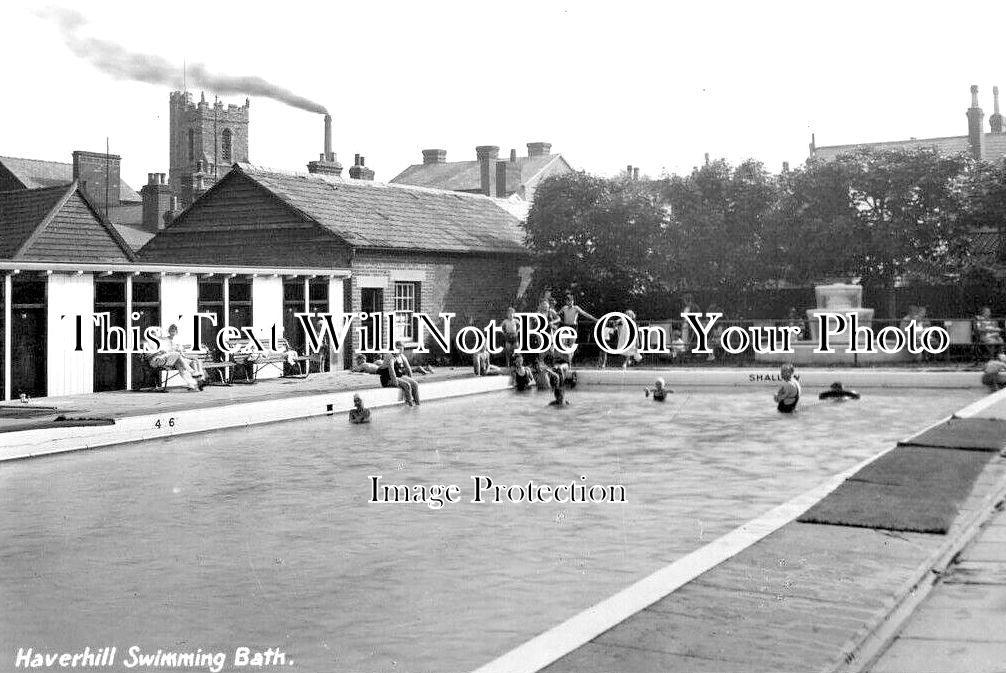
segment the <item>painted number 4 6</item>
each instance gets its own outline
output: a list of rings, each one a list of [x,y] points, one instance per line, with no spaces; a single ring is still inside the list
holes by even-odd
[[[175,418],[172,417],[167,420],[167,427],[175,427]],[[159,418],[154,425],[155,428],[160,429],[162,428],[162,422]]]

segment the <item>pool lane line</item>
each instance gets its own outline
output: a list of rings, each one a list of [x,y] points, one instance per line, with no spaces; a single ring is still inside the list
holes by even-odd
[[[716,566],[730,559],[794,520],[836,489],[852,475],[914,437],[947,422],[953,415],[936,421],[887,448],[826,480],[817,486],[774,508],[646,577],[513,649],[477,669],[472,673],[535,673],[588,643],[615,626],[657,602]],[[856,644],[852,651],[858,651],[861,644]],[[997,497],[1006,491],[997,489]],[[974,403],[963,409],[969,409],[979,403]],[[862,641],[870,639],[869,631]]]

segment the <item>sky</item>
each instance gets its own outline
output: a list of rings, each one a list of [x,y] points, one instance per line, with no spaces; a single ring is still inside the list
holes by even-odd
[[[358,152],[383,182],[420,160],[422,148],[445,148],[448,160],[474,160],[476,145],[499,145],[503,157],[513,148],[525,156],[527,142],[546,141],[577,169],[610,176],[632,164],[647,176],[688,172],[708,155],[736,163],[752,157],[776,173],[785,161],[795,166],[806,160],[812,132],[821,145],[966,134],[970,84],[978,84],[986,121],[992,110],[992,85],[1006,83],[1001,50],[981,27],[1001,12],[996,5],[904,2],[553,2],[549,0],[501,2],[354,2],[212,3],[183,0],[155,3],[83,1],[48,5],[76,10],[82,19],[68,36],[47,4],[4,1],[0,9],[0,48],[5,66],[0,126],[0,155],[70,162],[73,150],[104,151],[107,137],[111,152],[122,156],[122,176],[138,190],[150,172],[168,172],[168,102],[170,90],[182,87],[182,62],[225,76],[257,77],[332,112],[334,149],[347,170]],[[263,166],[302,172],[322,151],[322,115],[251,94],[250,161]],[[120,54],[130,67],[162,64],[171,82],[149,84],[94,66],[95,57]],[[223,103],[242,104],[244,94],[225,94]]]

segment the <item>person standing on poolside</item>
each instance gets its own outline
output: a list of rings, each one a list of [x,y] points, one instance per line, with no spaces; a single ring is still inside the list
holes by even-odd
[[[577,336],[577,342],[579,342],[578,319],[581,315],[593,322],[597,322],[598,319],[577,305],[576,306],[572,292],[567,292],[565,296],[565,303],[558,311],[561,326],[565,326],[572,327]],[[569,353],[566,357],[567,362],[572,363],[573,353]]]
[[[630,336],[632,332],[628,321],[622,320],[620,323],[618,333],[618,349],[623,351],[624,360],[622,366],[623,370],[631,364],[637,364],[642,360],[642,356],[639,352],[638,343],[638,332],[636,335],[636,342],[630,343]],[[635,313],[630,309],[626,309],[624,313],[630,321],[635,321]]]
[[[787,363],[781,366],[780,374],[783,382],[774,397],[774,401],[778,403],[777,410],[782,413],[794,413],[801,394],[801,388],[794,367],[791,363]]]
[[[510,367],[513,360],[513,354],[518,344],[519,337],[517,321],[515,319],[515,310],[512,306],[507,308],[507,317],[502,321],[500,326],[504,340],[505,366]]]

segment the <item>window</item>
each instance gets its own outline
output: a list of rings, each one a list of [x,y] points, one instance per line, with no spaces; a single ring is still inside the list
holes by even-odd
[[[230,129],[225,129],[222,134],[221,152],[222,162],[226,164],[232,163],[232,134]]]
[[[396,339],[413,340],[415,336],[413,326],[413,314],[419,311],[419,283],[413,282],[395,282],[394,287],[395,333]]]
[[[194,147],[194,130],[190,128],[188,131],[188,158],[190,162],[194,160],[195,156]]]

